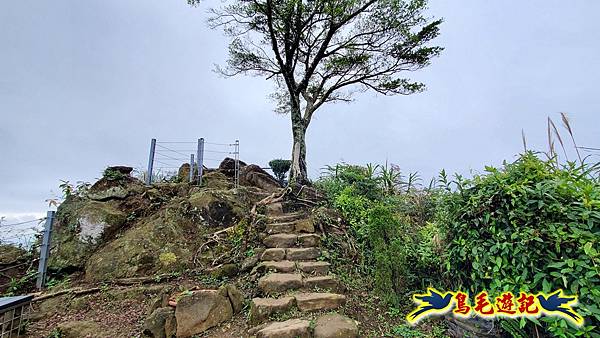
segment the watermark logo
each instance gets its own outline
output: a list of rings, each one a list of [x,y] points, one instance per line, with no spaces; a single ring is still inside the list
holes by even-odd
[[[583,326],[583,317],[572,308],[577,305],[577,296],[566,296],[561,289],[549,294],[543,293],[533,294],[521,291],[517,296],[510,292],[505,292],[495,297],[491,297],[486,291],[479,292],[471,302],[467,293],[459,291],[441,292],[433,288],[428,288],[426,293],[413,295],[413,300],[418,307],[407,315],[408,322],[414,325],[424,318],[434,315],[446,314],[451,311],[454,316],[465,318],[473,316],[478,316],[484,318],[512,318],[525,317],[536,318],[543,315],[564,318],[576,326]]]

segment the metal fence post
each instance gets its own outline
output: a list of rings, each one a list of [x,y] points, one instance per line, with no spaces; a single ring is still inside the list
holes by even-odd
[[[200,186],[202,183],[203,170],[204,148],[204,138],[200,138],[199,140],[198,138],[197,158],[198,166],[198,185]]]
[[[55,215],[55,211],[48,211],[47,214],[41,247],[40,248],[40,256],[36,286],[38,289],[42,289],[45,285],[46,277],[47,263],[50,251],[50,244],[52,231]]]
[[[152,182],[153,166],[155,152],[156,140],[155,138],[151,139],[150,152],[149,157],[147,174],[146,181],[146,185],[150,186]]]
[[[235,188],[237,189],[239,185],[239,174],[240,169],[239,162],[239,140],[236,140],[235,143],[235,151],[234,149],[235,157],[235,175],[234,173],[235,179]]]
[[[195,165],[194,154],[190,154],[190,167],[189,178],[189,182],[193,182],[194,174],[194,167]]]

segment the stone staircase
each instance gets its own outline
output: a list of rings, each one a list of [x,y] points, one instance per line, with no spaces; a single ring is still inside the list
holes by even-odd
[[[249,318],[249,335],[259,338],[309,338],[358,337],[358,329],[355,321],[336,313],[331,313],[345,305],[347,299],[343,294],[344,288],[335,276],[330,274],[328,262],[318,260],[321,256],[321,237],[317,235],[310,219],[302,212],[284,213],[282,203],[275,203],[267,206],[268,223],[265,228],[267,235],[262,241],[266,248],[260,257],[261,261],[256,270],[263,274],[257,284],[263,298],[253,298]],[[309,314],[328,310],[330,313],[317,318]],[[284,321],[271,321],[273,317],[292,318]]]

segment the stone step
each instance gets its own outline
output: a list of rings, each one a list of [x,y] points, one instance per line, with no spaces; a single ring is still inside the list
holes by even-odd
[[[265,212],[267,216],[279,216],[284,215],[282,203],[271,203],[266,205],[266,209]]]
[[[260,264],[264,269],[265,272],[274,271],[274,272],[285,273],[295,272],[297,267],[296,262],[284,260],[280,261],[264,261]]]
[[[268,216],[268,218],[271,222],[275,223],[282,222],[288,222],[297,220],[306,217],[306,214],[303,212],[293,212],[291,213],[286,213],[279,215]]]
[[[329,271],[330,263],[326,262],[318,261],[300,261],[295,263],[299,271],[304,273],[314,275],[326,275]]]
[[[307,261],[316,259],[321,256],[321,251],[315,247],[308,248],[287,248],[286,251],[286,256],[285,256],[287,260],[296,261]]]
[[[273,294],[301,288],[303,286],[302,275],[294,273],[274,273],[264,276],[259,279],[258,285],[264,294]]]
[[[311,277],[303,279],[303,287],[306,289],[319,289],[335,291],[340,291],[341,287],[339,282],[334,276],[329,275],[325,276],[319,276]]]
[[[262,328],[256,332],[256,338],[311,338],[311,326],[310,321],[306,320],[298,319],[291,319],[283,322],[275,322],[268,325]]]
[[[263,261],[281,261],[285,259],[286,255],[286,249],[282,248],[269,248],[271,249],[266,249],[263,253],[260,258]]]
[[[316,247],[320,245],[321,243],[321,237],[313,233],[305,233],[307,234],[302,234],[298,235],[298,246],[303,247]]]
[[[308,261],[313,260],[320,257],[321,253],[319,249],[315,247],[309,248],[271,248],[267,249],[262,253],[261,257],[261,261],[281,261],[285,259],[292,261]]]
[[[297,246],[298,240],[298,235],[291,233],[279,233],[271,235],[264,238],[263,243],[266,247],[271,248],[284,248],[293,247]]]
[[[320,237],[315,234],[305,234],[283,233],[277,233],[268,236],[263,239],[263,243],[266,247],[271,248],[278,248],[301,247],[314,247],[320,245]]]
[[[274,272],[286,273],[298,271],[303,273],[303,274],[315,276],[326,275],[329,273],[329,268],[330,264],[328,262],[314,261],[296,261],[283,260],[279,261],[265,261],[261,262],[257,270],[259,273]]]
[[[272,223],[267,224],[266,227],[266,232],[269,234],[290,233],[293,233],[295,230],[295,221],[291,221],[293,222]]]
[[[338,314],[325,314],[316,320],[314,327],[313,338],[358,338],[358,327],[355,321],[345,316]]]
[[[299,220],[284,222],[268,223],[266,226],[266,231],[268,234],[289,233],[314,233],[315,229],[313,223],[311,219],[301,219]]]
[[[282,297],[277,299],[271,298],[255,298],[251,301],[251,305],[249,319],[249,323],[252,325],[256,325],[262,323],[272,315],[289,311],[295,304],[295,297]]]
[[[295,295],[296,304],[300,311],[305,312],[325,310],[332,310],[340,307],[344,305],[346,301],[346,297],[344,295],[333,293],[299,293]]]

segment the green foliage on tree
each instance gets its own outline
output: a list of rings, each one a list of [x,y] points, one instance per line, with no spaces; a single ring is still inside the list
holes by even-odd
[[[276,159],[274,159],[269,162],[269,166],[270,166],[274,174],[281,184],[283,185],[284,183],[287,172],[290,170],[291,162],[290,160]]]
[[[210,23],[213,28],[222,28],[231,39],[227,67],[217,68],[223,75],[230,76],[249,74],[274,80],[277,89],[273,96],[278,104],[276,111],[290,115],[293,135],[291,181],[302,184],[307,182],[305,133],[316,110],[327,103],[352,100],[355,93],[371,90],[384,95],[410,94],[424,90],[423,83],[411,81],[405,74],[428,66],[432,58],[440,54],[442,48],[428,45],[439,33],[440,20],[433,20],[424,14],[427,7],[427,0],[280,0],[234,0],[217,9],[213,9]],[[192,5],[200,4],[200,0],[187,0]]]

